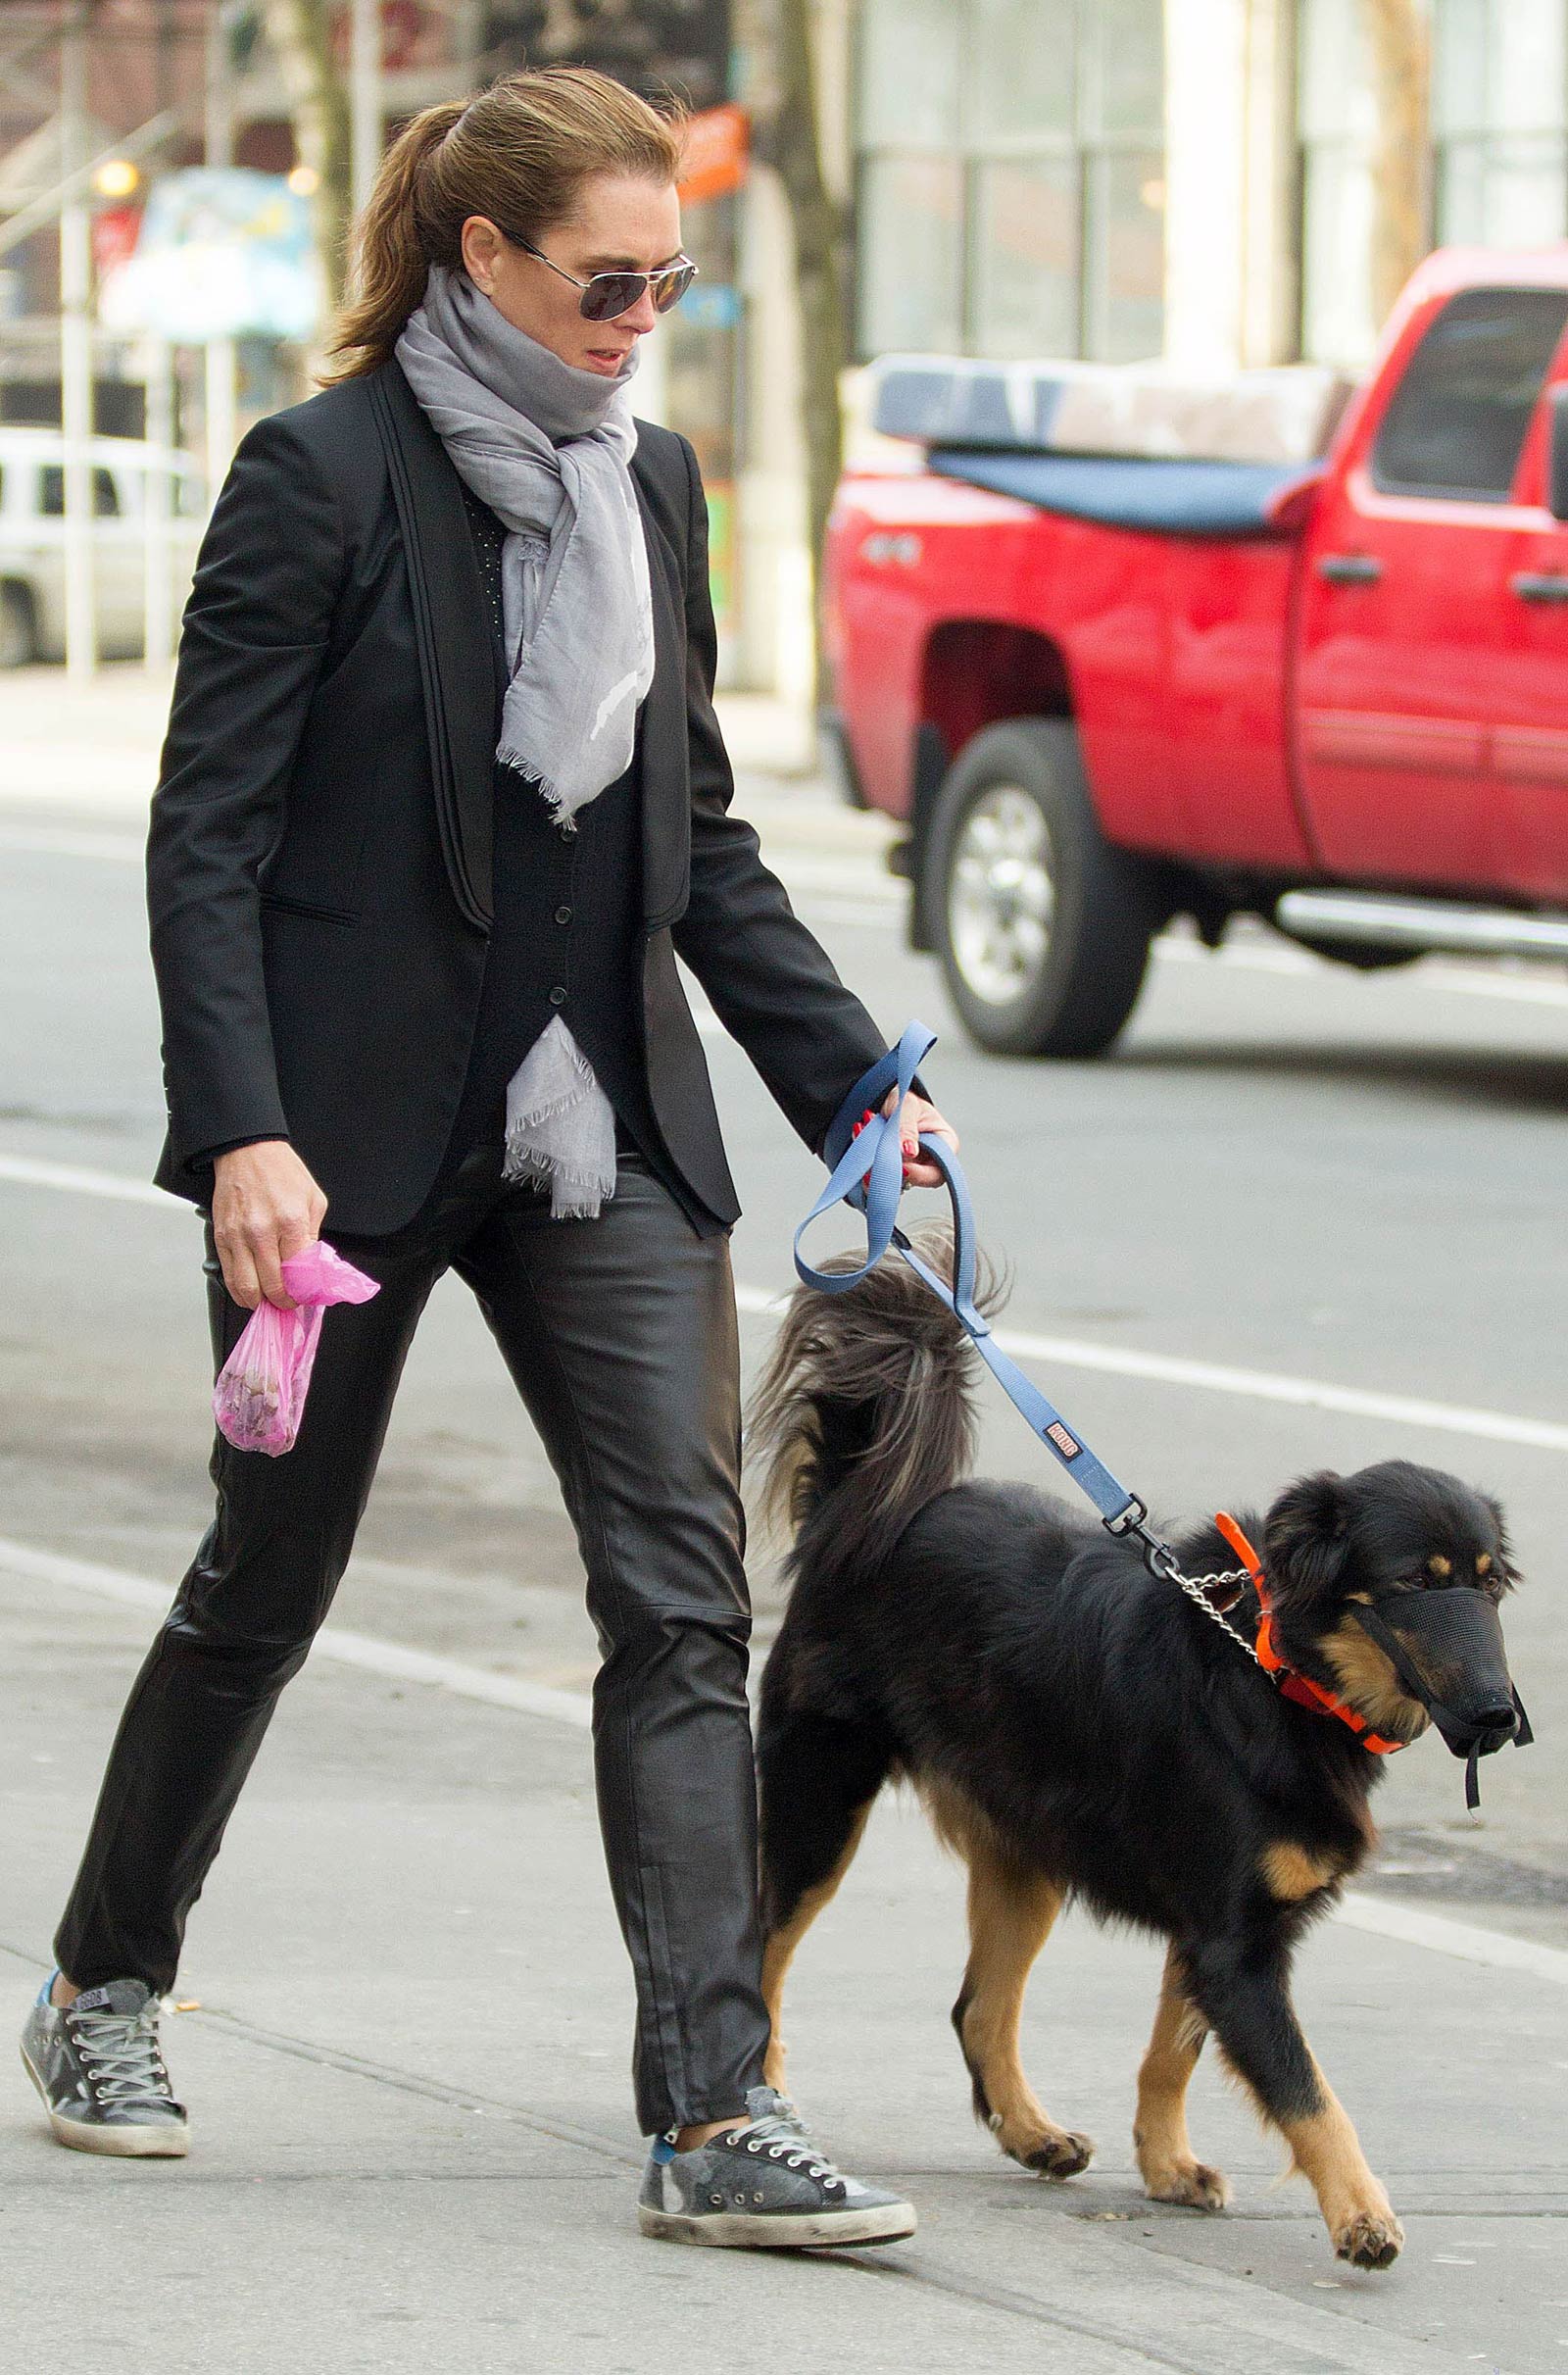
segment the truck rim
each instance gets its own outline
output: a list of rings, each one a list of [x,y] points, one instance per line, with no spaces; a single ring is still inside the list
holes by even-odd
[[[1038,802],[1019,785],[1002,784],[987,788],[966,811],[954,844],[949,879],[948,914],[950,946],[957,972],[976,997],[991,1005],[1011,1005],[1037,986],[1048,957],[1054,907],[1051,835]]]

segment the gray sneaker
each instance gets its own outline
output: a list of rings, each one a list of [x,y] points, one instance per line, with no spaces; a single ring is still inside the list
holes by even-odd
[[[55,2138],[72,2149],[119,2156],[184,2156],[189,2146],[186,2109],[174,2100],[158,2042],[159,1999],[138,1979],[121,1979],[82,1993],[66,2008],[48,2003],[47,1986],[31,2008],[22,2036],[22,2058],[44,2103]]]
[[[639,2226],[645,2235],[695,2245],[802,2248],[863,2246],[906,2238],[916,2230],[915,2211],[906,2200],[841,2173],[810,2141],[792,2104],[772,2089],[760,2086],[746,2095],[749,2123],[691,2151],[677,2153],[669,2136],[655,2143],[639,2193]]]

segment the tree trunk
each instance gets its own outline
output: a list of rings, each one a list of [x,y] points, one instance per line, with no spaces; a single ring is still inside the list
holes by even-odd
[[[807,534],[811,570],[813,622],[819,676],[821,664],[821,618],[815,591],[827,520],[842,465],[843,446],[840,378],[849,355],[846,292],[847,222],[824,177],[815,97],[814,45],[810,0],[768,0],[750,14],[769,52],[758,79],[753,141],[758,154],[779,173],[791,217],[802,356],[802,417],[807,468]]]
[[[1371,273],[1373,304],[1381,326],[1411,272],[1428,250],[1429,34],[1421,0],[1361,0],[1372,66],[1377,124],[1372,165],[1373,216]]]
[[[298,160],[318,176],[313,202],[318,246],[325,272],[329,306],[335,309],[342,300],[346,264],[346,238],[351,209],[351,151],[349,100],[345,80],[333,53],[330,0],[264,0],[264,27],[285,82]]]

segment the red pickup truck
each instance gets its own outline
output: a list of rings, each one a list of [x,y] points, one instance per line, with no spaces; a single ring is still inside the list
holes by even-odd
[[[1321,458],[1270,463],[1063,451],[1017,399],[1031,367],[974,367],[904,468],[848,470],[830,520],[823,585],[826,637],[849,797],[908,821],[889,862],[911,881],[911,945],[940,954],[954,999],[974,1038],[1000,1052],[1081,1058],[1106,1049],[1134,1009],[1154,933],[1183,915],[1215,946],[1235,915],[1257,915],[1321,955],[1372,968],[1440,949],[1568,958],[1568,244],[1539,253],[1442,250],[1419,268],[1390,322],[1372,376],[1348,398]]]

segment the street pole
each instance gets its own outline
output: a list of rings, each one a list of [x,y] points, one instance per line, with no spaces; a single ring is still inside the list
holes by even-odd
[[[207,485],[209,507],[215,502],[229,468],[237,438],[235,341],[230,336],[210,340],[205,347]],[[208,169],[229,168],[233,162],[233,104],[230,80],[228,8],[220,5],[213,8],[209,25],[206,60],[205,149]]]
[[[351,122],[351,209],[357,217],[367,204],[380,160],[383,136],[380,0],[352,0],[350,80]]]
[[[173,653],[172,521],[174,510],[172,363],[170,341],[150,333],[143,342],[145,400],[144,437],[151,452],[143,478],[144,606],[144,664],[149,670],[166,668]]]
[[[96,667],[95,602],[91,521],[91,481],[87,447],[92,433],[91,233],[86,192],[78,192],[62,209],[59,229],[64,516],[66,659],[68,681],[78,685],[91,678]],[[61,28],[60,112],[62,179],[76,171],[86,158],[86,8],[73,6]]]

